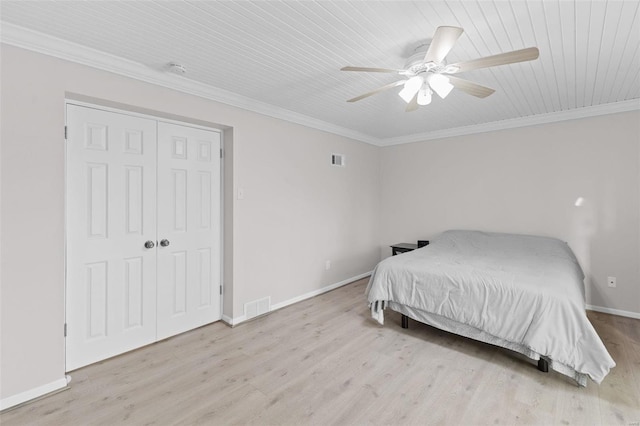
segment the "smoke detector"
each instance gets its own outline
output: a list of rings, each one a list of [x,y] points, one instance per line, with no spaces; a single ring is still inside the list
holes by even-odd
[[[178,63],[172,62],[168,64],[168,71],[174,73],[174,74],[183,75],[186,73],[186,68],[182,65]]]

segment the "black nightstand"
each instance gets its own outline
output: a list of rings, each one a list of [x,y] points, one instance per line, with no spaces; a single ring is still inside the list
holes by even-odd
[[[407,252],[412,251],[418,248],[418,244],[406,243],[397,243],[390,246],[392,249],[392,255],[394,256],[398,254]]]

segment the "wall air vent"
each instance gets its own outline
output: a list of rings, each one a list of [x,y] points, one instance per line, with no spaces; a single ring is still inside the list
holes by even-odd
[[[270,296],[264,298],[245,303],[244,308],[244,312],[246,320],[268,313],[271,309],[270,304]]]
[[[340,154],[332,154],[331,157],[331,164],[335,166],[344,167],[346,159],[344,155]]]

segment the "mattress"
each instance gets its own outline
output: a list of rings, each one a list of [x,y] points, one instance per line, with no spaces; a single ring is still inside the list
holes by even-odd
[[[615,364],[586,315],[584,301],[583,273],[572,251],[566,243],[554,238],[473,231],[446,231],[424,248],[385,259],[376,266],[366,290],[367,298],[374,318],[382,324],[384,308],[388,306],[413,318],[462,335],[515,350],[535,360],[544,357],[552,369],[574,378],[581,385],[586,385],[586,376],[599,384]]]

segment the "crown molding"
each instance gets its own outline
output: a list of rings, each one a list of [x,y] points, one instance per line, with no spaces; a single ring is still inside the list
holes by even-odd
[[[420,134],[409,135],[392,138],[383,139],[384,146],[388,146],[454,137],[522,127],[528,127],[538,125],[597,116],[632,111],[635,110],[640,110],[640,99],[634,99],[623,101],[556,112],[523,117],[455,128],[439,130]]]
[[[636,110],[640,110],[640,99],[635,99],[550,113],[536,115],[455,128],[389,138],[377,138],[361,132],[339,126],[292,111],[176,75],[153,69],[142,64],[22,27],[2,21],[0,42],[77,63],[214,101],[253,112],[378,146],[388,146],[461,136],[551,123]]]
[[[57,38],[0,20],[1,26],[0,42],[102,70],[207,99],[253,112],[356,140],[379,146],[383,144],[382,140],[357,131],[339,126],[276,106],[253,99],[222,89],[201,83],[176,75],[153,69],[142,64],[72,42]]]

